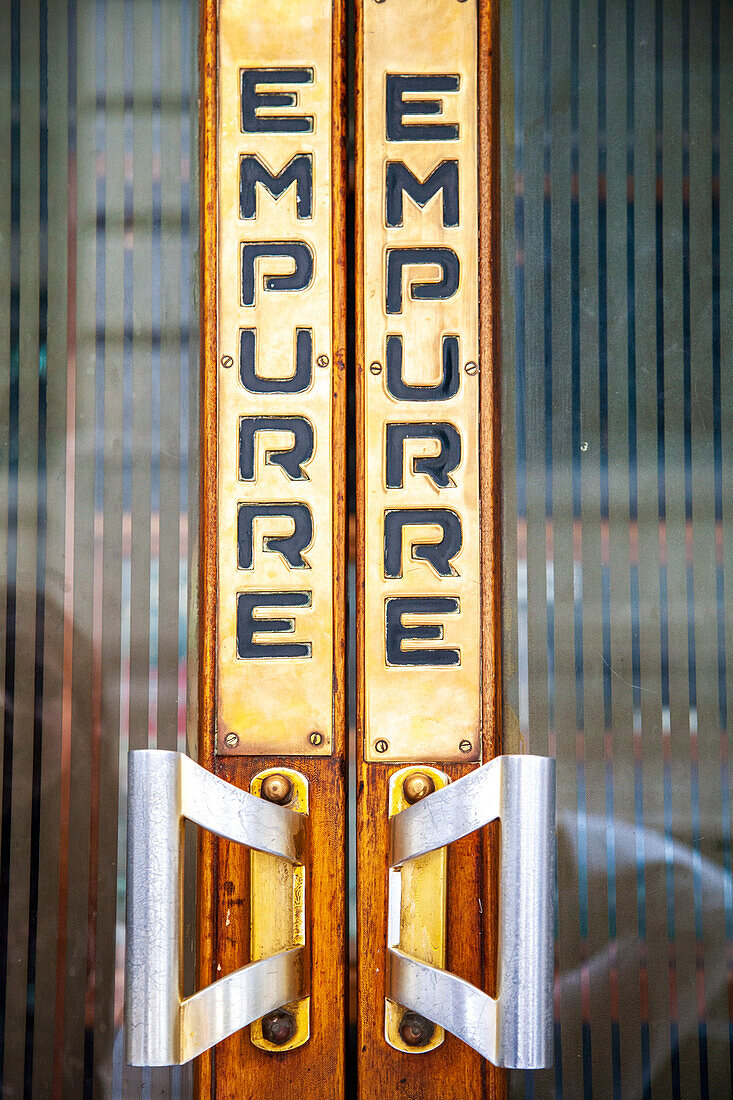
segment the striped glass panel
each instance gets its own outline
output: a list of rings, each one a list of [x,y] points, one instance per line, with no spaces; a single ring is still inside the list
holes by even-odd
[[[125,774],[128,747],[184,748],[187,680],[188,586],[196,481],[188,450],[195,439],[196,337],[193,286],[197,217],[194,185],[197,5],[193,0],[7,0],[0,8],[0,342],[6,367],[0,411],[0,553],[4,564],[0,594],[0,666],[3,712],[0,813],[0,1092],[6,1097],[186,1096],[191,1089],[188,1072],[124,1070],[121,1033],[125,900]]]
[[[534,1077],[514,1075],[516,1095],[584,1097],[724,1096],[731,1090],[733,954],[728,707],[732,619],[724,610],[725,583],[733,584],[733,402],[731,241],[733,226],[733,5],[723,0],[509,0],[501,8],[503,539],[505,746],[558,757],[558,894],[556,900],[555,1068]]]

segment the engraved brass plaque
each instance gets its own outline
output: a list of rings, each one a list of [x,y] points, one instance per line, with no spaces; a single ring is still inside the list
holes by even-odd
[[[217,751],[227,754],[331,754],[332,748],[333,617],[332,429],[331,150],[331,5],[329,0],[221,0],[219,8],[218,153],[218,546],[217,687]]]
[[[389,0],[364,4],[361,179],[363,223],[363,329],[362,392],[364,608],[365,758],[372,761],[478,760],[481,754],[481,690],[480,607],[478,243],[477,206],[477,14],[475,4],[446,0]]]

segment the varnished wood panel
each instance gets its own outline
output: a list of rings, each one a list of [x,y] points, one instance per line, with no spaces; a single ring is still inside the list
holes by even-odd
[[[357,2],[356,144],[357,154],[356,191],[357,472],[357,739],[358,947],[358,1071],[360,1100],[402,1096],[411,1100],[475,1097],[503,1100],[506,1095],[507,1073],[496,1069],[456,1038],[447,1034],[443,1045],[425,1054],[398,1053],[385,1042],[384,1031],[389,775],[399,768],[364,760],[364,560],[365,510],[363,400],[365,379],[363,246],[364,242],[362,92],[362,10],[368,0]],[[500,753],[500,717],[499,519],[500,509],[498,406],[498,218],[492,215],[497,195],[496,94],[498,47],[498,4],[476,0],[478,25],[479,173],[479,292],[481,528],[482,625],[481,638],[483,760]],[[448,858],[447,968],[490,993],[495,993],[497,911],[495,830],[489,828],[451,845]],[[449,764],[434,760],[454,781],[476,765]]]
[[[346,558],[345,411],[346,407],[345,256],[345,53],[343,4],[338,0],[333,3],[331,176],[333,181],[331,270],[334,308],[332,327],[333,392],[332,397],[333,478],[332,483],[334,644],[333,693],[333,754],[329,757],[219,757],[215,756],[216,552],[216,56],[217,0],[203,0],[201,15],[201,161],[202,213],[201,502],[199,596],[199,762],[236,786],[247,790],[253,774],[276,765],[295,767],[307,777],[310,787],[310,842],[306,860],[306,948],[311,979],[311,1038],[304,1046],[284,1054],[268,1053],[251,1045],[248,1028],[236,1033],[198,1061],[195,1092],[200,1100],[278,1096],[284,1098],[338,1098],[344,1096],[346,1036],[346,798],[345,583]],[[198,890],[198,982],[203,985],[249,962],[249,855],[242,847],[202,833],[199,849]]]

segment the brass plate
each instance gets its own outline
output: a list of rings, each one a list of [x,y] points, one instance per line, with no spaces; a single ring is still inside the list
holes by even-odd
[[[364,4],[363,115],[363,294],[364,340],[362,405],[364,462],[364,604],[365,758],[370,761],[480,760],[481,748],[479,413],[477,162],[477,14],[475,4],[444,0],[392,0]]]
[[[291,948],[305,944],[305,868],[269,854],[252,849],[250,855],[251,928],[250,932],[251,958],[253,962]],[[250,1037],[253,1044],[262,1049],[274,1052],[283,1052],[303,1045],[309,1038],[310,998],[306,997],[282,1006],[295,1017],[296,1027],[293,1037],[285,1044],[277,1046],[263,1038],[261,1018],[250,1026]],[[259,773],[251,780],[250,793],[261,798],[262,781],[270,774],[286,775],[293,782],[293,795],[286,808],[301,813],[308,814],[308,781],[302,774],[290,768],[270,768]]]
[[[218,211],[218,514],[217,745],[219,753],[252,755],[285,754],[329,755],[332,751],[333,617],[332,431],[331,150],[331,0],[266,0],[219,0]]]
[[[446,958],[447,849],[444,847],[408,862],[400,869],[388,872],[392,876],[401,876],[401,902],[399,916],[399,937],[396,943],[389,943],[412,957],[437,968],[445,969]],[[410,1047],[400,1038],[399,1027],[405,1009],[389,999],[385,999],[385,1038],[390,1045],[399,1050],[412,1054],[425,1053],[441,1045],[444,1039],[444,1029],[436,1025],[431,1041],[420,1048]],[[451,781],[445,773],[428,766],[404,768],[390,776],[389,791],[389,818],[404,810],[409,804],[403,794],[405,780],[416,772],[430,776],[434,781],[436,791],[444,787]]]

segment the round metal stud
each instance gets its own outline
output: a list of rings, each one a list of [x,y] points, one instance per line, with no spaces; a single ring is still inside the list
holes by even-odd
[[[472,747],[470,740],[464,739],[459,744],[459,749],[462,753],[466,754],[471,751]]]
[[[262,780],[261,789],[261,797],[271,802],[279,805],[283,805],[291,799],[293,791],[293,784],[290,778],[282,774],[276,773],[267,776]]]
[[[419,1047],[427,1045],[433,1037],[435,1030],[435,1025],[424,1017],[414,1012],[408,1011],[403,1016],[399,1026],[399,1035],[407,1047]]]
[[[323,735],[316,731],[310,733],[308,739],[310,744],[314,746],[319,746],[323,741]]]
[[[425,798],[435,790],[435,782],[432,777],[422,772],[413,772],[405,778],[403,785],[403,794],[405,799],[408,803],[413,804]]]
[[[231,748],[235,748],[239,743],[239,735],[233,732],[231,732],[225,735],[224,740],[226,747]]]
[[[388,741],[384,739],[378,739],[375,744],[375,750],[379,753],[383,753],[387,751],[389,746]]]
[[[265,1040],[273,1045],[282,1046],[294,1037],[296,1029],[296,1023],[294,1015],[285,1009],[279,1009],[268,1014],[262,1018],[262,1033]]]

